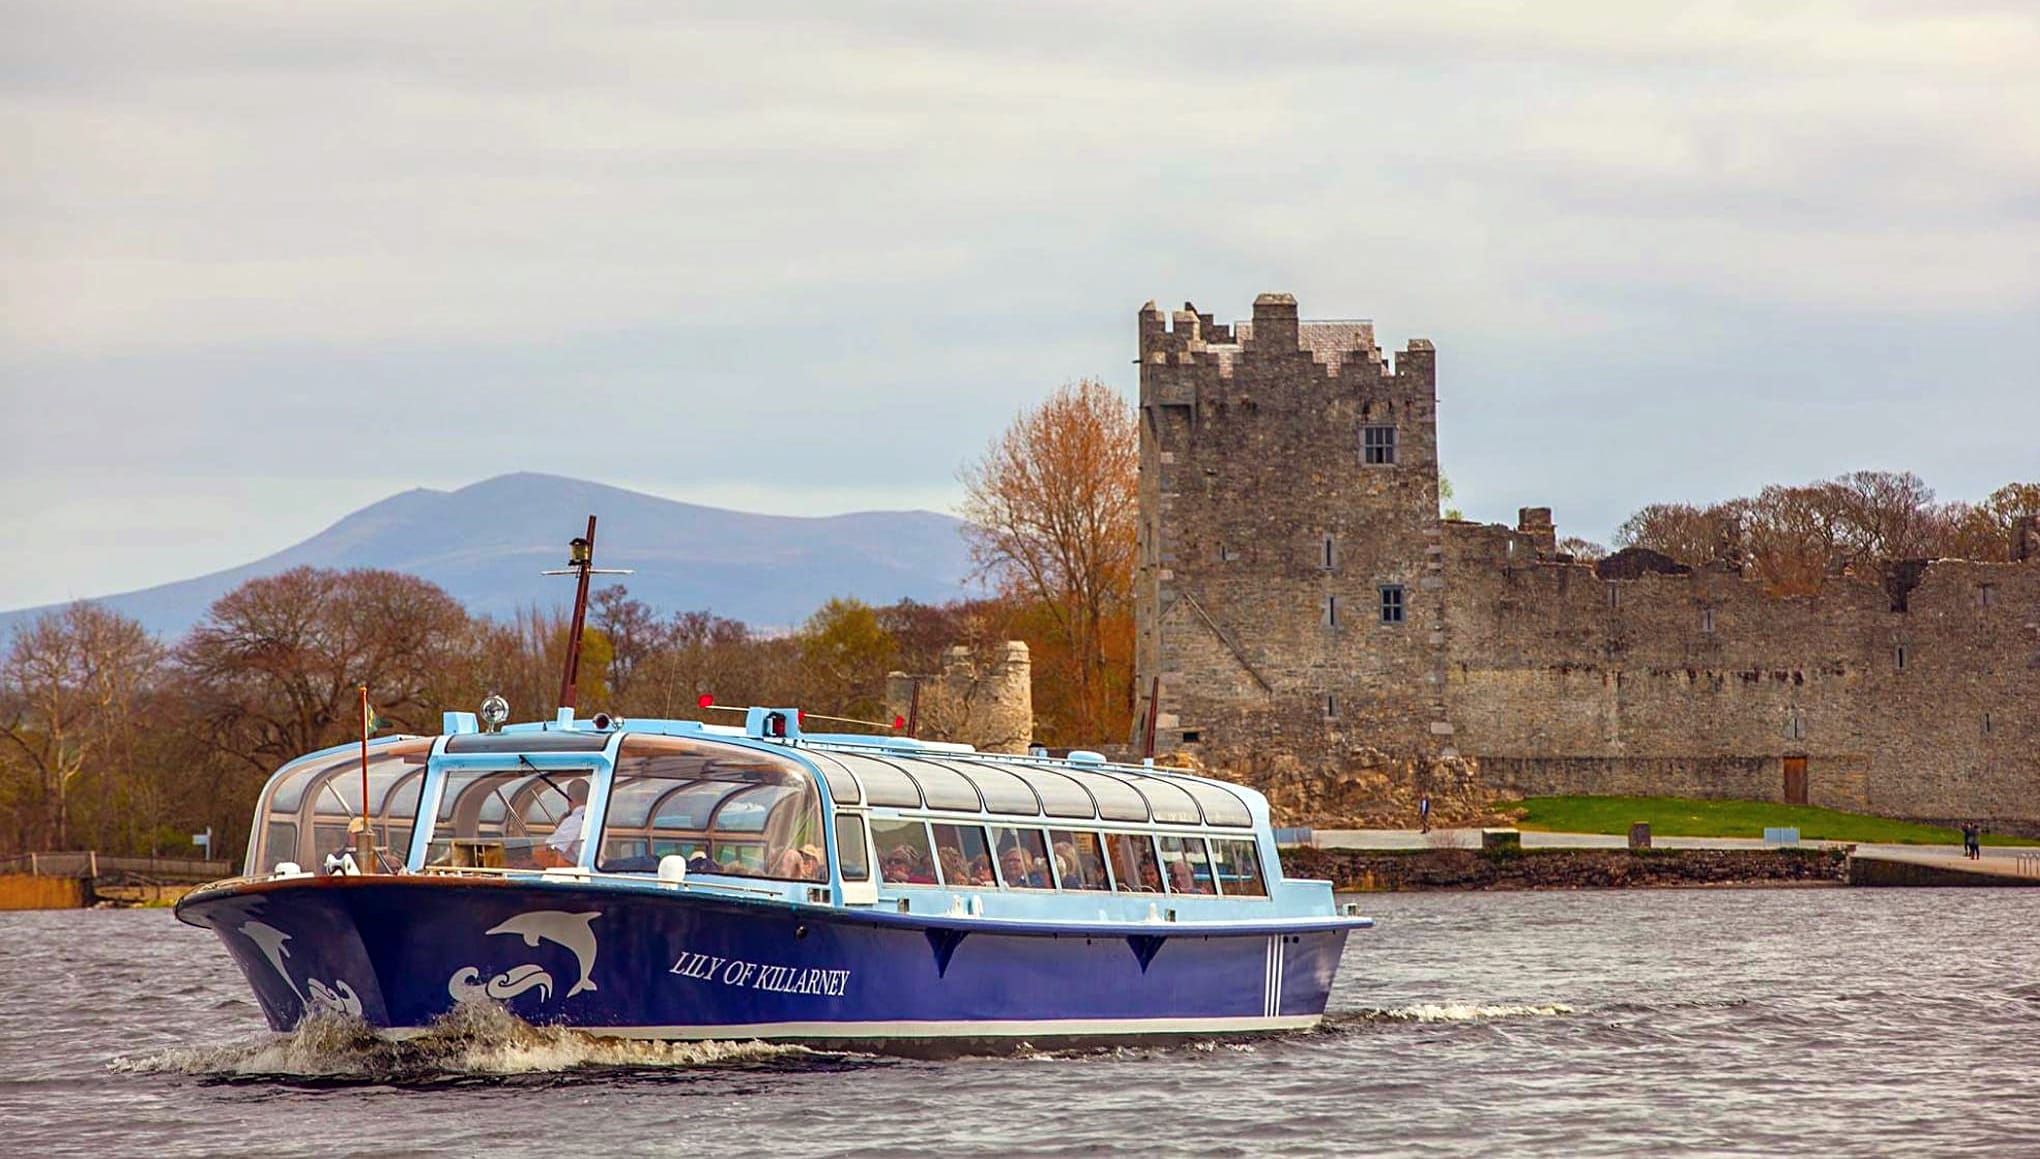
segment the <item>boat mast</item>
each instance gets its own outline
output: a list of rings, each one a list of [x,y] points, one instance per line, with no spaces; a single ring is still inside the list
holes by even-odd
[[[374,723],[367,684],[361,684],[359,690],[361,721],[361,748],[360,753],[361,801],[358,819],[359,829],[355,836],[357,870],[361,872],[374,873],[381,869],[375,853],[376,848],[368,814],[370,795],[369,754],[369,739]]]
[[[578,671],[591,576],[595,574],[632,575],[631,569],[598,569],[593,567],[593,556],[598,518],[592,513],[588,518],[585,535],[570,541],[570,559],[566,569],[544,571],[544,575],[576,575],[577,584],[561,684],[557,704],[560,709],[576,708]]]

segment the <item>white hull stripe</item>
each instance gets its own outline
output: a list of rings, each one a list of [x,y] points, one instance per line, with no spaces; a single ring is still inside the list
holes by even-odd
[[[1285,949],[1283,936],[1277,935],[1269,939],[1264,965],[1264,1017],[1275,1018],[1280,1016]]]
[[[592,1035],[665,1040],[1011,1038],[1164,1034],[1247,1033],[1309,1029],[1320,1023],[1322,1015],[1298,1015],[1281,1017],[1248,1017],[920,1021],[903,1020],[786,1022],[689,1026],[588,1026],[571,1028]]]

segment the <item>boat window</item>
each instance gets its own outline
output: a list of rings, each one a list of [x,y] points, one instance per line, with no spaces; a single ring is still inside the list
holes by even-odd
[[[862,803],[861,791],[854,777],[847,768],[830,754],[809,750],[803,754],[820,769],[827,784],[831,798],[837,805],[857,805]]]
[[[250,853],[243,872],[249,873],[266,872],[274,867],[276,861],[293,860],[296,855],[298,840],[298,826],[291,822],[278,822],[272,820],[268,824],[260,843]]]
[[[832,757],[853,771],[861,782],[870,804],[914,808],[922,807],[923,802],[918,785],[897,767],[891,764],[858,754],[846,753],[830,753]]]
[[[328,854],[353,851],[352,825],[362,814],[362,766],[358,753],[338,759],[329,754],[315,760],[303,761],[274,779],[257,811],[256,841],[243,865],[246,873],[269,872],[278,862],[291,861],[316,872]],[[383,869],[394,869],[406,855],[418,807],[417,793],[433,741],[426,738],[407,738],[372,746],[368,764],[368,817]]]
[[[1212,894],[1216,892],[1210,861],[1202,838],[1165,835],[1160,837],[1161,854],[1169,892],[1180,894]]]
[[[1167,824],[1201,824],[1203,817],[1195,801],[1186,790],[1171,782],[1155,777],[1129,775],[1128,777],[1148,800],[1156,822]]]
[[[1046,813],[1054,817],[1093,819],[1097,816],[1095,804],[1090,796],[1076,781],[1055,771],[1042,768],[1022,767],[1015,770],[1037,794]]]
[[[992,832],[1000,878],[1008,888],[1031,889],[1053,889],[1055,885],[1045,840],[1040,830],[1009,827],[993,827]]]
[[[288,769],[278,777],[270,791],[269,809],[281,812],[294,812],[300,807],[307,789],[311,786],[316,775],[343,767],[351,762],[346,760],[334,761],[329,757],[322,761],[302,761],[296,767]]]
[[[1113,833],[1106,836],[1108,855],[1118,890],[1125,892],[1160,892],[1162,888],[1161,877],[1151,837],[1144,834],[1129,834]]]
[[[1110,889],[1100,838],[1095,832],[1068,830],[1051,830],[1048,834],[1060,887],[1066,890],[1106,891]]]
[[[739,875],[812,882],[826,881],[820,796],[815,779],[804,767],[780,755],[686,738],[627,736],[619,747],[597,867],[605,872],[654,873],[661,859],[672,854],[686,858],[690,873]]]
[[[976,787],[958,771],[929,761],[901,759],[895,763],[918,782],[929,808],[960,811],[979,812],[983,806]]]
[[[936,823],[931,825],[937,858],[944,884],[953,888],[985,888],[997,885],[984,828],[980,826]]]
[[[1182,788],[1192,796],[1200,807],[1207,822],[1212,825],[1234,827],[1252,827],[1252,817],[1247,805],[1237,794],[1222,786],[1199,781],[1181,780],[1169,782]]]
[[[926,824],[918,819],[891,819],[874,817],[869,820],[873,844],[879,852],[882,878],[889,883],[932,885],[936,883],[934,864]]]
[[[1146,822],[1151,818],[1148,802],[1126,781],[1102,773],[1071,769],[1064,773],[1082,784],[1096,800],[1100,816],[1107,820]]]
[[[1040,801],[1024,780],[1012,772],[992,765],[945,761],[939,763],[962,773],[974,783],[984,800],[987,812],[1035,816],[1041,813]]]
[[[1231,896],[1267,896],[1267,886],[1260,869],[1256,845],[1252,840],[1221,839],[1215,838],[1210,841],[1216,871],[1222,893]]]
[[[868,880],[870,875],[869,858],[863,818],[857,815],[839,814],[834,821],[838,863],[841,879],[846,882],[860,882]]]
[[[592,769],[549,769],[539,774],[520,764],[511,768],[459,768],[448,770],[443,779],[432,837],[426,849],[426,864],[465,867],[539,868],[573,863],[579,859],[582,837],[578,815],[570,828],[564,828],[570,816],[584,810]],[[556,846],[551,841],[557,831],[561,839]]]

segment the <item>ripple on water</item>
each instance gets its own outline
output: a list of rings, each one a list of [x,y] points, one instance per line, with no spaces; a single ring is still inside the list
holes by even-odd
[[[108,1066],[114,1072],[188,1075],[217,1080],[296,1079],[332,1083],[410,1084],[564,1073],[573,1071],[666,1070],[706,1067],[753,1067],[778,1063],[823,1064],[848,1058],[795,1046],[747,1042],[658,1042],[601,1037],[566,1028],[530,1025],[494,1004],[474,1003],[458,1007],[421,1034],[400,1038],[384,1037],[358,1018],[334,1014],[314,1016],[288,1034],[266,1034],[220,1045],[176,1048],[148,1055],[116,1058]]]

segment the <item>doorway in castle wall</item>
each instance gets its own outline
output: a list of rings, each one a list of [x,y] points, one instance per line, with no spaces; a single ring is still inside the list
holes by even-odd
[[[1803,805],[1808,804],[1807,756],[1787,756],[1782,758],[1784,787],[1784,800],[1786,804]]]

